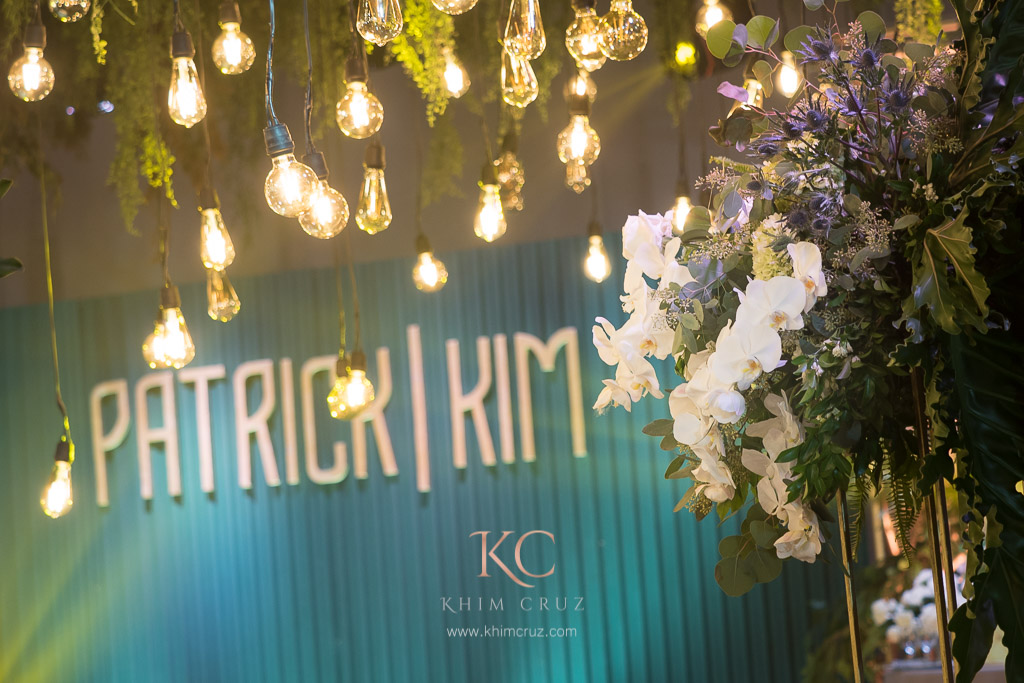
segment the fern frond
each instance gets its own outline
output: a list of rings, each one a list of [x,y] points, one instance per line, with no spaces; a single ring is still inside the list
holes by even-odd
[[[891,459],[888,455],[883,461],[883,481],[887,491],[890,516],[900,549],[905,558],[910,560],[914,547],[910,540],[910,535],[919,515],[922,501],[916,486],[916,478],[911,476],[906,472],[893,472]],[[918,467],[917,462],[909,461],[903,468]]]

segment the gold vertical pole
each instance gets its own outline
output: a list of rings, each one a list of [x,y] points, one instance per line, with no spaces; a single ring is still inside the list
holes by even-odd
[[[836,498],[840,522],[839,526],[846,598],[847,603],[854,676],[854,683],[863,683],[864,678],[863,667],[863,659],[856,600],[855,587],[853,582],[852,553],[848,513],[846,503],[845,492],[838,492]]]
[[[944,482],[941,478],[935,485],[935,492],[936,498],[939,547],[943,571],[945,575],[945,596],[947,600],[947,608],[950,616],[957,610],[956,585],[952,557],[951,538],[947,505]]]
[[[952,663],[950,635],[948,628],[948,620],[947,605],[944,598],[942,560],[940,548],[936,502],[934,494],[927,496],[925,503],[925,513],[928,520],[929,528],[928,536],[929,550],[932,566],[934,602],[939,630],[939,655],[942,667],[943,683],[952,683],[954,679]]]

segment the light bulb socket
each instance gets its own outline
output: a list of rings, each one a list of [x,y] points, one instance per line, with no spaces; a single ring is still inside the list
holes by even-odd
[[[365,84],[368,79],[365,62],[361,53],[358,51],[346,60],[345,67],[345,78],[346,82],[361,82]]]
[[[385,150],[383,145],[376,139],[371,141],[366,150],[364,160],[364,165],[368,168],[384,170],[386,166]]]
[[[501,145],[501,149],[504,154],[506,152],[515,155],[518,153],[518,136],[514,129],[511,129],[506,132],[502,139]]]
[[[195,55],[195,49],[190,35],[187,31],[181,30],[177,30],[172,34],[170,54],[172,58],[193,58]]]
[[[324,154],[318,150],[310,154],[307,154],[302,157],[302,162],[313,170],[317,177],[322,180],[328,180],[329,173]]]
[[[590,222],[588,226],[588,233],[589,237],[600,237],[602,233],[602,228],[600,223],[595,219]]]
[[[349,376],[349,364],[348,357],[342,352],[337,359],[335,369],[337,378],[344,378]]]
[[[160,296],[160,305],[162,310],[174,308],[180,308],[181,304],[180,293],[177,287],[172,284],[167,284],[161,289]]]
[[[199,211],[203,211],[209,209],[220,209],[219,199],[215,190],[209,185],[204,185],[199,193],[198,200]]]
[[[278,123],[264,128],[264,136],[267,154],[268,156],[273,157],[294,152],[294,143],[286,124]]]
[[[41,22],[35,22],[26,26],[23,42],[24,48],[30,48],[45,49],[46,43],[46,32],[45,28]]]
[[[58,462],[64,462],[71,463],[73,456],[73,444],[66,434],[61,436],[56,447],[54,460]]]
[[[677,197],[685,196],[689,198],[691,187],[688,181],[684,178],[680,177],[677,181],[676,192]]]
[[[571,4],[574,10],[596,9],[596,0],[572,0]]]
[[[428,239],[424,233],[419,233],[416,239],[416,249],[417,255],[425,253],[431,252],[431,247]]]
[[[569,96],[568,102],[569,108],[569,114],[572,116],[580,115],[589,116],[591,111],[591,107],[589,99],[584,95],[574,93]]]
[[[237,24],[241,23],[240,11],[237,2],[222,2],[219,7],[219,16],[218,21],[220,25],[231,23]]]
[[[352,352],[350,359],[350,368],[353,370],[366,371],[367,362],[365,353],[360,349]]]
[[[488,162],[483,165],[481,171],[481,177],[480,182],[481,186],[492,185],[498,185],[498,181],[496,169],[493,163]]]

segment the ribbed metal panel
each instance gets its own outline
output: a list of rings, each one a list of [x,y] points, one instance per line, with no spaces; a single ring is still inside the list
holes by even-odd
[[[414,290],[407,260],[357,267],[365,343],[374,375],[376,346],[389,347],[395,389],[386,413],[400,474],[384,478],[369,428],[369,479],[318,487],[303,475],[299,486],[267,487],[254,447],[254,488],[247,492],[237,487],[231,373],[243,360],[266,359],[292,358],[302,464],[300,366],[307,358],[337,352],[334,283],[331,271],[287,273],[237,281],[243,312],[226,326],[207,319],[203,287],[182,287],[184,307],[198,350],[194,365],[225,363],[229,379],[210,385],[216,492],[206,496],[199,485],[193,386],[175,383],[184,495],[169,499],[162,453],[154,454],[154,499],[146,504],[140,498],[134,421],[125,443],[108,458],[110,509],[97,507],[88,422],[88,392],[99,381],[125,377],[131,389],[146,370],[139,350],[158,301],[155,292],[57,305],[64,386],[78,448],[75,509],[58,522],[43,517],[37,501],[60,429],[52,397],[45,307],[0,310],[0,450],[0,681],[495,681],[797,681],[811,611],[838,590],[838,568],[787,563],[782,579],[741,599],[727,599],[713,581],[717,542],[737,524],[695,523],[690,514],[670,512],[683,487],[661,479],[669,457],[639,429],[666,409],[656,401],[597,417],[588,410],[608,372],[589,342],[594,316],[615,313],[622,267],[601,286],[582,278],[583,239],[443,255],[452,279],[438,295]],[[537,462],[482,466],[472,427],[468,427],[469,467],[452,468],[445,339],[461,341],[463,384],[470,388],[478,378],[475,337],[506,333],[528,332],[544,339],[567,324],[579,329],[589,456],[571,456],[564,355],[553,374],[532,366]],[[556,574],[525,590],[501,575],[478,579],[480,544],[468,534],[480,530],[550,530],[558,545],[529,559],[539,567],[557,562]],[[431,455],[432,492],[416,492],[406,325],[422,326]],[[578,635],[568,639],[448,638],[445,627],[485,626],[574,627]],[[320,458],[326,464],[333,440],[349,441],[350,427],[326,417],[326,378],[316,383]],[[443,614],[441,596],[503,598],[504,612]],[[585,597],[585,612],[521,612],[521,597]],[[278,405],[270,424],[282,479],[284,443],[278,380]],[[487,402],[491,427],[497,444],[496,400],[493,391]],[[261,389],[249,387],[250,407]]]

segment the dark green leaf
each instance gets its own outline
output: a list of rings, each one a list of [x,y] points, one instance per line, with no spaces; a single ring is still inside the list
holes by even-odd
[[[651,436],[664,436],[672,433],[673,427],[673,420],[669,419],[657,419],[644,426],[642,430],[644,434]]]
[[[19,259],[11,257],[9,258],[4,258],[0,259],[0,278],[3,278],[23,269],[23,264]]]

